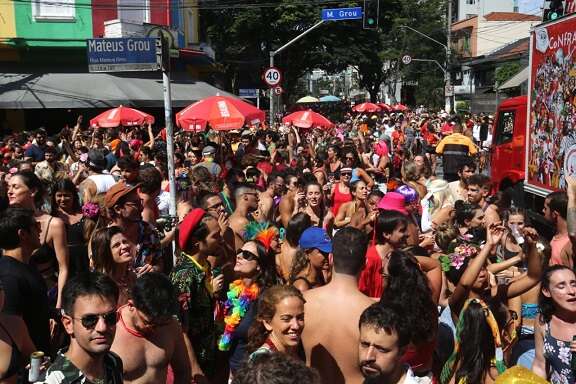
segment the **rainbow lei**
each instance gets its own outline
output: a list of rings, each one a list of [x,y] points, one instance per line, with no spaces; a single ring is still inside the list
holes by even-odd
[[[225,303],[225,319],[224,317],[225,327],[224,332],[219,341],[218,346],[219,350],[226,351],[230,349],[231,343],[235,329],[245,315],[250,303],[257,299],[259,291],[258,284],[254,283],[249,287],[245,287],[242,280],[236,280],[230,284],[227,294],[227,299]]]

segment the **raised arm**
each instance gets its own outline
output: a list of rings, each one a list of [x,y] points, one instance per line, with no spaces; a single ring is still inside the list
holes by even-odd
[[[487,239],[486,243],[478,255],[471,260],[468,265],[449,300],[450,309],[451,309],[453,317],[458,317],[461,309],[468,296],[470,290],[486,262],[486,260],[492,249],[494,247],[499,243],[504,232],[504,227],[492,225],[487,232]]]
[[[527,227],[523,229],[524,236],[528,247],[527,255],[528,263],[528,270],[526,275],[521,278],[510,283],[508,287],[507,294],[508,298],[515,297],[524,293],[535,286],[540,280],[542,272],[542,263],[539,252],[537,248],[538,234],[535,229]]]

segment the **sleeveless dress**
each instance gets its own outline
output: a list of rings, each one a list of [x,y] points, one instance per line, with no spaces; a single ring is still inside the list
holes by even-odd
[[[572,354],[570,350],[570,346],[571,342],[559,340],[552,336],[550,330],[550,323],[545,323],[544,346],[544,356],[547,363],[549,375],[549,379],[552,384],[573,384],[576,380],[575,372],[571,368],[571,364]]]
[[[80,221],[74,224],[66,224],[67,241],[69,253],[69,276],[71,277],[81,273],[89,272],[89,262],[87,242],[85,241],[83,232],[84,228],[84,217]]]
[[[58,265],[55,250],[47,243],[47,239],[50,226],[53,217],[51,215],[47,225],[45,234],[40,247],[34,252],[31,258],[30,263],[36,267],[38,271],[42,276],[46,284],[48,291],[48,296],[50,301],[56,303],[57,293],[57,287]]]

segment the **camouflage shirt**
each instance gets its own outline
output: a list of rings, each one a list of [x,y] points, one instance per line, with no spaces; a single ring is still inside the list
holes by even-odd
[[[211,375],[214,369],[216,346],[216,331],[214,319],[215,301],[213,297],[211,285],[211,271],[208,263],[201,265],[191,257],[182,252],[179,260],[170,275],[173,284],[177,292],[180,309],[180,320],[189,337],[200,365],[205,374]]]
[[[47,370],[44,384],[96,384],[89,380],[82,371],[75,366],[64,354],[67,350],[60,350],[53,364]],[[106,373],[105,384],[123,384],[123,366],[121,358],[113,352],[108,352],[104,358],[104,362]]]

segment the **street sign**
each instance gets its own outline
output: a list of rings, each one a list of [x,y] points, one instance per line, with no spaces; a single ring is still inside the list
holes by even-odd
[[[363,15],[362,11],[362,7],[355,7],[353,8],[343,8],[327,9],[323,9],[321,15],[322,20],[326,21],[347,20],[358,19],[362,19]]]
[[[100,39],[87,39],[87,55],[89,72],[113,72],[136,71],[155,71],[160,69],[160,64],[159,59],[161,52],[161,44],[160,39],[154,38],[105,38]]]
[[[446,85],[445,88],[445,95],[446,97],[450,97],[454,96],[454,86],[452,85]]]
[[[410,64],[412,60],[412,57],[409,55],[404,55],[401,60],[402,60],[402,63],[406,65]]]
[[[279,69],[275,67],[271,67],[269,68],[268,68],[264,71],[263,78],[265,82],[268,86],[272,87],[276,86],[280,84],[282,80],[282,75]]]
[[[258,89],[239,89],[239,96],[243,98],[257,98],[258,96]]]
[[[279,95],[281,95],[283,92],[283,88],[281,86],[277,86],[273,88],[274,94]]]

